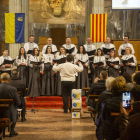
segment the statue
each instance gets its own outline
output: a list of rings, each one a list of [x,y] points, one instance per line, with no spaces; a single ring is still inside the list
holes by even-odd
[[[49,0],[50,6],[53,10],[53,12],[54,16],[58,17],[62,15],[62,12],[65,0]]]

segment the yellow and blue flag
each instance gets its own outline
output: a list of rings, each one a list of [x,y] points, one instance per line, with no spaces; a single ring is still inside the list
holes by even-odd
[[[5,43],[24,43],[24,34],[25,18],[25,13],[5,13]]]

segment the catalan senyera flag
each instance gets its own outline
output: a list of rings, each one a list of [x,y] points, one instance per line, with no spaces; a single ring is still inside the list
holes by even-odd
[[[90,22],[91,26],[90,25],[91,29],[90,35],[92,39],[92,42],[105,42],[106,38],[107,23],[107,14],[91,14],[90,16],[90,20],[91,24]]]
[[[25,18],[25,13],[5,13],[5,43],[24,43],[24,34]]]

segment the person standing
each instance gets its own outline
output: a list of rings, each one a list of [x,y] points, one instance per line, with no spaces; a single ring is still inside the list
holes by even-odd
[[[27,78],[26,80],[27,76],[27,68],[26,70],[27,66],[27,62],[28,62],[25,50],[22,46],[19,51],[19,54],[16,58],[16,63],[19,74],[21,79],[24,83],[27,88],[26,82]]]
[[[52,46],[51,47],[52,52],[56,52],[53,54],[57,53],[57,49],[56,45],[52,44],[52,38],[49,37],[47,40],[47,44],[43,47],[42,52],[42,57],[44,53],[45,55],[46,49],[48,46]]]
[[[74,58],[73,55],[67,55],[66,59],[66,63],[61,64],[59,65],[55,64],[53,67],[53,70],[56,71],[60,71],[61,77],[61,89],[63,97],[64,111],[64,113],[68,113],[68,96],[70,96],[70,112],[72,107],[71,91],[71,90],[75,88],[75,78],[76,72],[81,72],[83,71],[83,67],[81,63],[79,62],[78,61],[79,66],[72,64]]]
[[[65,44],[61,46],[65,47],[66,50],[70,50],[70,49],[74,48],[74,51],[71,53],[74,57],[76,55],[77,51],[77,49],[75,45],[73,44],[71,44],[71,38],[66,38],[66,44]]]
[[[9,64],[2,65],[3,64],[4,60],[11,60],[13,59],[9,56],[8,55],[8,49],[4,49],[3,52],[3,56],[0,57],[0,66],[1,64],[2,66],[0,68],[1,74],[4,73],[8,73],[11,77],[11,70],[12,64]]]
[[[54,70],[53,72],[52,67],[54,63],[53,64],[54,55],[50,53],[52,53],[52,49],[51,46],[48,46],[46,49],[46,51],[44,55],[43,53],[42,62],[44,62],[42,65],[42,75],[43,73],[42,78],[42,91],[41,95],[48,95],[46,96],[54,95]]]
[[[124,54],[125,56],[125,51],[126,47],[130,47],[132,49],[132,53],[134,56],[135,52],[132,44],[129,43],[129,36],[125,35],[127,36],[124,36],[124,44],[123,44],[119,47],[118,54],[121,58]]]
[[[105,47],[105,49],[109,49],[112,50],[110,49],[116,50],[114,44],[111,43],[111,41],[110,37],[107,37],[106,39],[106,43],[105,43],[101,45],[101,49],[103,52],[105,51],[103,51]],[[106,60],[108,60],[110,52],[109,50],[109,53],[108,51],[106,55],[104,52],[104,57],[105,55]]]

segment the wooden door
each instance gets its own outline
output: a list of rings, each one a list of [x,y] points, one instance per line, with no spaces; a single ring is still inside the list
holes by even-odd
[[[66,36],[66,31],[63,27],[62,29],[57,28],[53,28],[55,29],[51,29],[51,37],[53,42],[52,43],[57,46],[58,51],[60,47],[64,44],[65,44]]]

